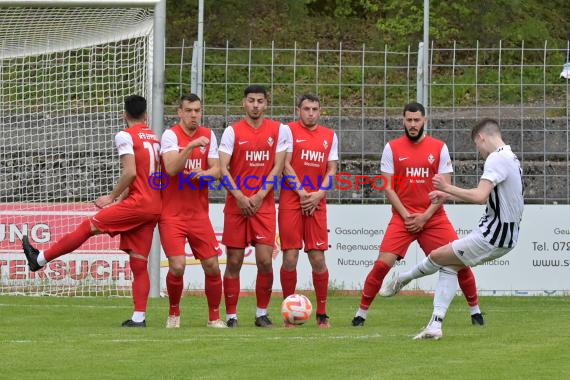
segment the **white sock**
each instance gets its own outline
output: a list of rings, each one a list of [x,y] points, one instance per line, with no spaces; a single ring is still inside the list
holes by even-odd
[[[236,319],[237,321],[237,314],[227,314],[226,317],[226,321],[229,321],[231,319]]]
[[[479,306],[480,305],[477,305],[473,306],[469,306],[471,315],[478,314],[482,313],[481,312]]]
[[[145,319],[145,312],[138,311],[134,311],[131,319],[134,323],[135,322],[139,323],[144,321]]]
[[[457,272],[448,267],[442,267],[440,271],[439,279],[437,284],[433,303],[434,307],[433,315],[437,316],[444,320],[447,311],[458,289]]]
[[[261,308],[257,307],[256,310],[256,318],[259,317],[266,315],[267,315],[267,309],[265,308]]]
[[[45,266],[47,264],[47,260],[46,260],[44,255],[44,251],[43,250],[39,252],[37,259],[38,264],[41,266]]]
[[[356,313],[355,317],[361,317],[365,319],[367,318],[367,310],[365,310],[361,308],[360,307]]]
[[[429,326],[440,330],[442,329],[442,325],[443,319],[442,317],[436,315],[432,315],[432,317],[428,325]]]
[[[432,274],[438,271],[442,267],[437,264],[428,256],[421,261],[413,268],[409,271],[400,273],[398,277],[400,281],[409,281]]]

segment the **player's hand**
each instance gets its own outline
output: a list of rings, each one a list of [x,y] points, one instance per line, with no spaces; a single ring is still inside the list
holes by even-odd
[[[201,146],[205,146],[209,144],[209,139],[204,136],[202,136],[192,141],[190,144],[194,145],[192,146],[194,147]]]
[[[255,214],[255,211],[252,203],[250,199],[251,198],[249,198],[242,194],[240,197],[236,197],[236,200],[237,204],[241,211],[241,214],[245,216],[251,216]]]
[[[435,190],[429,193],[429,198],[432,204],[442,204],[446,202],[450,195],[441,191]]]
[[[100,197],[94,202],[96,206],[97,207],[101,209],[107,207],[113,203],[114,201],[113,197],[110,195],[105,195]]]
[[[435,174],[432,180],[433,185],[436,190],[446,191],[446,189],[449,185],[449,184],[444,176],[440,174]]]
[[[262,204],[264,199],[264,198],[259,192],[250,197],[250,202],[252,205],[254,210],[254,214],[258,211]]]
[[[423,214],[417,213],[411,213],[405,220],[405,225],[408,231],[412,233],[416,233],[421,231],[423,228],[427,221],[427,220]]]
[[[319,204],[321,200],[324,196],[324,192],[319,190],[319,191],[309,193],[304,199],[300,199],[301,208],[303,212],[309,214],[307,215],[312,215],[316,209],[318,209]]]

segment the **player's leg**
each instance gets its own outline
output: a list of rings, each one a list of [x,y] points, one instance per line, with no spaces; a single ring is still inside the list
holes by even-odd
[[[276,215],[272,213],[262,214],[259,213],[249,218],[248,222],[249,228],[249,234],[252,238],[252,243],[255,247],[256,263],[257,269],[256,286],[255,290],[257,303],[255,325],[259,327],[272,327],[273,325],[268,316],[267,311],[271,296],[274,276],[273,275],[273,254],[275,242],[276,222]]]
[[[303,229],[303,224],[300,210],[284,210],[280,209],[278,214],[279,222],[279,235],[282,251],[283,251],[282,264],[280,271],[280,280],[284,299],[295,292],[297,279],[297,273],[296,269],[299,255],[299,251],[302,247]]]
[[[147,304],[150,288],[150,280],[148,270],[148,258],[152,243],[154,230],[160,215],[149,214],[142,210],[131,210],[133,227],[135,224],[134,220],[138,219],[139,226],[131,228],[127,231],[120,234],[120,243],[119,248],[129,254],[130,266],[133,276],[132,289],[132,293],[134,305],[134,311],[131,319],[124,321],[122,327],[146,327],[146,312]]]
[[[227,328],[226,323],[220,319],[220,314],[219,310],[222,294],[222,280],[219,266],[218,257],[221,253],[221,249],[218,243],[212,226],[208,215],[196,218],[190,221],[189,232],[188,239],[193,252],[194,256],[200,260],[205,276],[205,290],[208,306],[208,318],[207,327],[216,328]]]
[[[166,278],[166,284],[169,301],[169,311],[166,323],[166,328],[180,328],[180,302],[184,287],[184,274],[186,263],[185,249],[186,237],[186,225],[185,221],[174,219],[161,219],[159,223],[159,229],[162,245],[169,262],[169,269]]]
[[[456,232],[451,223],[445,214],[444,215],[432,217],[424,227],[423,231],[419,235],[418,242],[423,251],[427,254],[440,247],[459,239]],[[467,267],[458,272],[458,279],[459,285],[469,306],[472,324],[477,325],[484,325],[484,320],[479,307],[476,283],[474,275],[471,269]]]
[[[327,314],[327,301],[328,291],[329,273],[326,264],[324,251],[320,250],[310,250],[308,253],[309,260],[312,268],[312,278],[315,291],[316,301],[316,311],[317,325],[321,328],[326,328],[330,327],[329,317]]]
[[[316,311],[317,325],[321,328],[326,328],[330,327],[329,317],[327,314],[327,298],[328,292],[329,274],[325,259],[325,255],[324,251],[328,248],[328,236],[326,211],[322,210],[318,210],[311,216],[303,216],[305,249],[308,254],[309,261],[312,268],[312,276],[316,299]]]
[[[22,241],[23,249],[27,259],[30,271],[34,272],[39,270],[44,267],[47,263],[61,256],[74,251],[82,245],[87,240],[92,236],[101,233],[93,223],[88,219],[86,219],[72,232],[65,235],[49,248],[45,251],[36,249],[29,241],[27,234],[23,236]]]
[[[386,276],[397,260],[404,257],[411,242],[415,240],[415,235],[407,231],[402,218],[398,215],[394,215],[389,224],[383,240],[380,247],[380,253],[365,281],[359,307],[352,321],[352,326],[363,326],[366,319],[368,310],[379,291]]]
[[[248,245],[247,240],[247,227],[246,218],[238,214],[232,214],[224,213],[224,229],[222,239],[222,244],[226,245],[227,262],[223,280],[223,285],[226,310],[227,326],[233,328],[238,326],[237,311],[237,307],[240,290],[240,271],[243,263],[245,248]]]

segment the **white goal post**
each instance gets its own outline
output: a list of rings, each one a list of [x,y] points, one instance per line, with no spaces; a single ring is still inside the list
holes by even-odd
[[[72,230],[86,217],[97,212],[92,202],[99,196],[107,193],[120,174],[120,167],[112,136],[125,127],[122,118],[124,97],[137,94],[147,97],[153,129],[160,135],[162,131],[163,111],[165,0],[120,0],[114,1],[46,0],[0,1],[0,294],[85,295],[116,294],[130,294],[131,276],[127,256],[118,250],[118,239],[104,235],[93,237],[78,250],[50,263],[44,271],[33,273],[28,271],[21,245],[21,237],[26,233],[37,247],[45,248]],[[151,257],[151,295],[159,296],[159,242],[154,242]]]

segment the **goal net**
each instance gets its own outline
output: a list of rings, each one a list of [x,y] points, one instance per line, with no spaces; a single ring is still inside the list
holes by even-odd
[[[120,166],[113,140],[114,135],[125,126],[122,116],[124,97],[137,93],[151,99],[153,8],[116,7],[28,7],[22,6],[4,7],[0,4],[0,162],[0,294],[91,295],[130,294],[131,274],[127,256],[118,250],[118,239],[104,235],[93,237],[78,250],[48,264],[44,270],[35,273],[29,272],[21,246],[22,236],[27,234],[34,245],[41,249],[46,248],[71,231],[83,220],[97,211],[92,202],[98,197],[109,192],[120,173]]]

